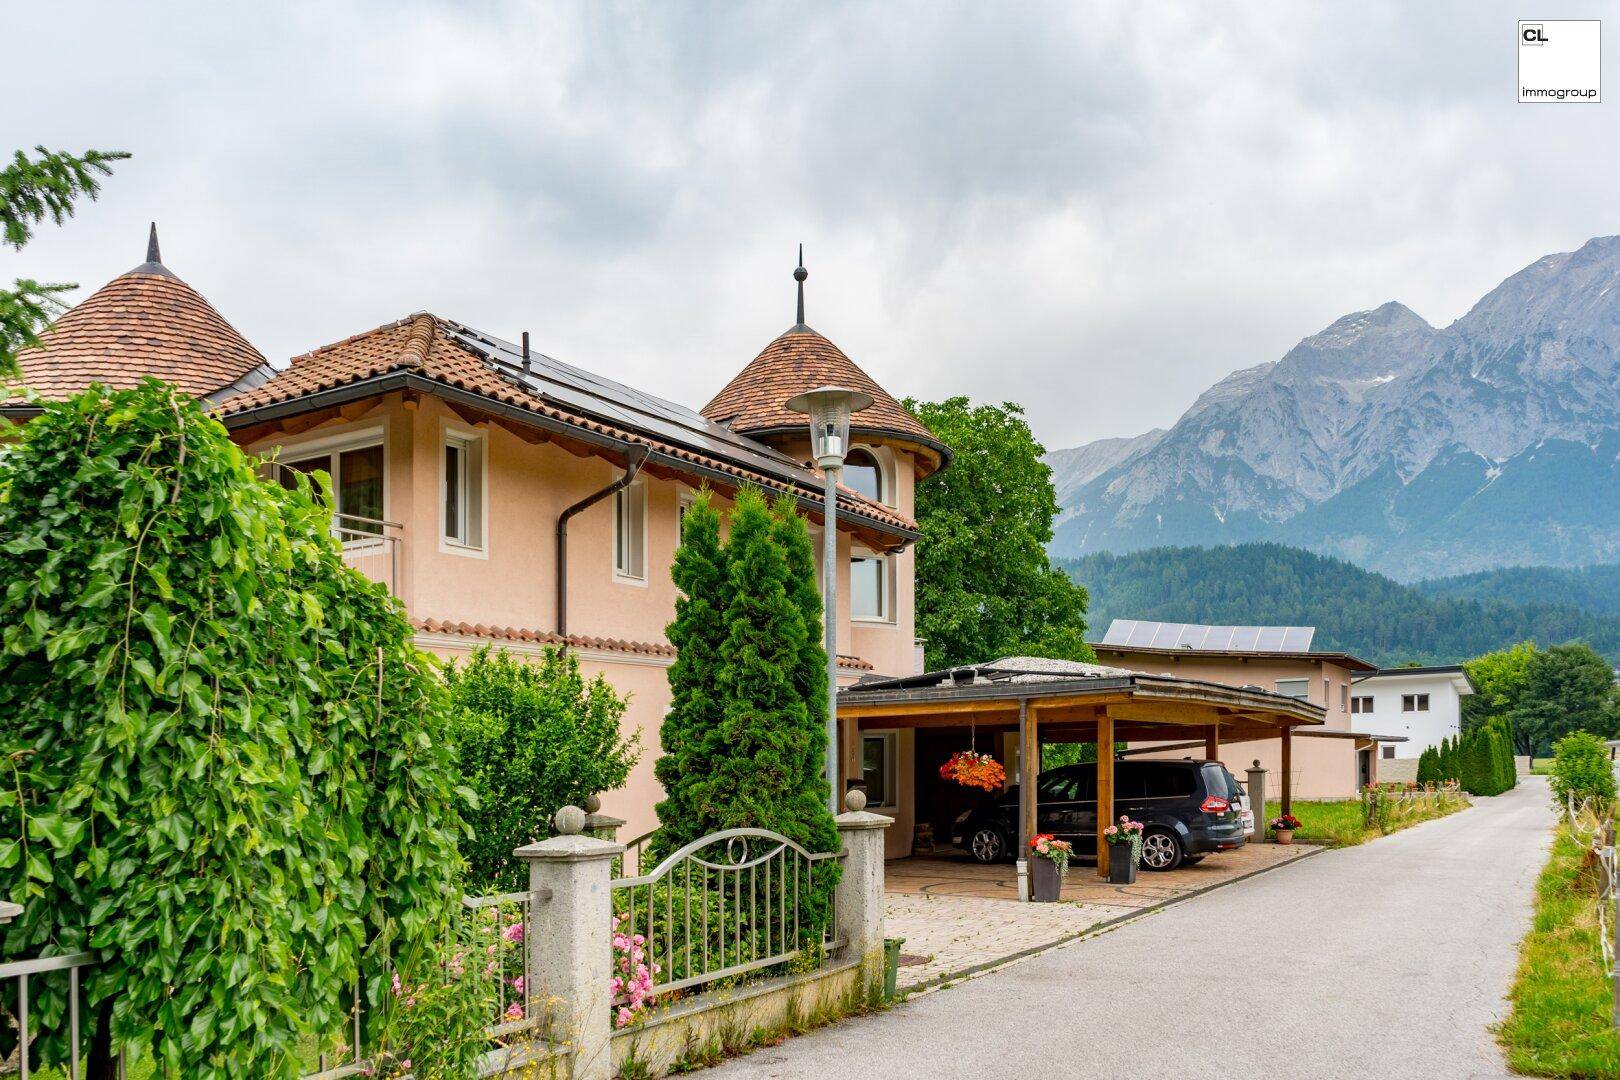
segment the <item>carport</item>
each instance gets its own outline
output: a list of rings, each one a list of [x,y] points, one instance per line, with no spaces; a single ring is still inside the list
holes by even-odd
[[[1207,758],[1218,758],[1222,740],[1247,742],[1275,738],[1281,740],[1281,802],[1284,813],[1291,810],[1291,745],[1294,729],[1321,727],[1325,713],[1319,705],[1252,687],[1235,687],[1083,663],[1020,657],[895,679],[869,679],[839,691],[838,708],[844,783],[860,774],[861,731],[898,728],[1015,731],[1019,734],[1019,854],[1025,852],[1038,820],[1034,790],[1040,754],[1027,752],[1042,742],[1091,742],[1097,745],[1097,873],[1108,874],[1109,850],[1101,831],[1114,819],[1115,743],[1202,741]]]

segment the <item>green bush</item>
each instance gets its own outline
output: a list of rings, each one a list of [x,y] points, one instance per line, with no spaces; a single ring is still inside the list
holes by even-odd
[[[95,388],[45,408],[0,456],[0,756],[9,766],[0,800],[0,868],[23,915],[1,930],[4,957],[97,950],[102,962],[85,970],[83,1035],[104,1062],[110,1043],[143,1049],[164,1075],[287,1077],[298,1073],[300,1044],[343,1025],[347,991],[364,969],[373,1005],[380,1000],[382,961],[439,938],[454,909],[460,872],[454,766],[442,732],[447,703],[432,660],[411,646],[413,630],[397,600],[345,565],[325,510],[302,477],[292,492],[261,480],[252,462],[197,402],[152,379],[128,392]],[[31,984],[36,1057],[62,1063],[70,1049],[65,980],[41,978]]]
[[[1416,779],[1420,785],[1441,782],[1438,748],[1428,747],[1420,755]]]
[[[446,680],[453,708],[448,733],[456,750],[463,783],[475,796],[462,809],[471,833],[461,844],[470,892],[503,892],[526,888],[526,869],[512,854],[517,847],[551,835],[551,819],[563,805],[581,805],[588,796],[622,787],[639,756],[637,737],[624,738],[620,727],[627,703],[600,675],[587,681],[573,655],[549,648],[533,663],[482,646],[464,663],[447,667]]]
[[[1595,800],[1606,806],[1616,798],[1616,787],[1613,769],[1605,742],[1596,735],[1586,732],[1576,732],[1566,736],[1555,744],[1550,785],[1555,805],[1565,809],[1571,796],[1577,805],[1587,800]]]

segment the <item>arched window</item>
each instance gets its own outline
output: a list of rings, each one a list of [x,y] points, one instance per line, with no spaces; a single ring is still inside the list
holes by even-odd
[[[884,502],[883,477],[881,466],[873,454],[863,449],[854,449],[847,455],[843,471],[842,481],[844,485],[877,502]]]

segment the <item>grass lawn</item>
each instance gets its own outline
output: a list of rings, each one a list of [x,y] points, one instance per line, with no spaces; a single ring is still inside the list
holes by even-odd
[[[1459,798],[1431,804],[1398,805],[1383,828],[1365,823],[1361,801],[1316,801],[1294,800],[1293,815],[1300,820],[1302,827],[1294,833],[1297,840],[1320,842],[1335,846],[1353,846],[1425,821],[1445,816],[1465,808],[1469,805],[1466,799]],[[1280,802],[1267,802],[1266,817],[1268,821],[1281,814]]]
[[[1559,827],[1548,863],[1538,881],[1533,927],[1521,945],[1519,967],[1510,997],[1513,1011],[1498,1033],[1513,1070],[1533,1076],[1576,1078],[1620,1078],[1620,1035],[1611,1026],[1612,988],[1602,969],[1595,912],[1599,869],[1585,867],[1585,854],[1565,828]]]

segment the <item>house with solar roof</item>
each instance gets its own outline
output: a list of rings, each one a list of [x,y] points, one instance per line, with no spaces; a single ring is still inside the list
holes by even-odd
[[[1362,786],[1376,781],[1381,744],[1396,745],[1405,737],[1388,729],[1368,730],[1362,716],[1353,712],[1356,679],[1378,671],[1377,666],[1348,653],[1313,649],[1314,627],[1221,626],[1115,619],[1094,649],[1101,662],[1144,672],[1240,687],[1251,687],[1307,701],[1324,709],[1324,722],[1318,727],[1297,730],[1289,744],[1273,740],[1219,742],[1220,759],[1238,777],[1256,760],[1276,778],[1287,768],[1296,799],[1345,799],[1357,797]],[[1130,751],[1145,756],[1181,756],[1192,747],[1132,743]]]
[[[870,394],[874,405],[856,415],[838,500],[840,680],[915,672],[913,485],[950,463],[950,451],[837,346],[803,321],[803,269],[799,269],[800,319],[773,340],[700,410],[669,402],[547,356],[530,347],[433,313],[418,312],[273,365],[198,292],[163,263],[154,225],[145,260],[64,314],[20,360],[24,383],[46,400],[63,399],[95,382],[119,388],[156,375],[209,403],[240,445],[284,470],[327,471],[335,487],[334,527],[351,565],[391,588],[403,601],[423,648],[450,658],[487,643],[524,655],[561,645],[631,698],[627,721],[649,749],[624,790],[606,794],[604,811],[626,819],[628,836],[651,830],[659,791],[652,772],[673,652],[663,634],[677,595],[669,574],[684,509],[705,486],[724,504],[745,484],[796,497],[815,532],[822,522],[822,475],[809,466],[807,423],[783,405],[787,398],[829,383]],[[910,775],[909,735],[843,748],[846,774]],[[39,406],[16,398],[0,402],[0,414],[25,421]],[[903,814],[896,840],[908,842],[912,829]]]

